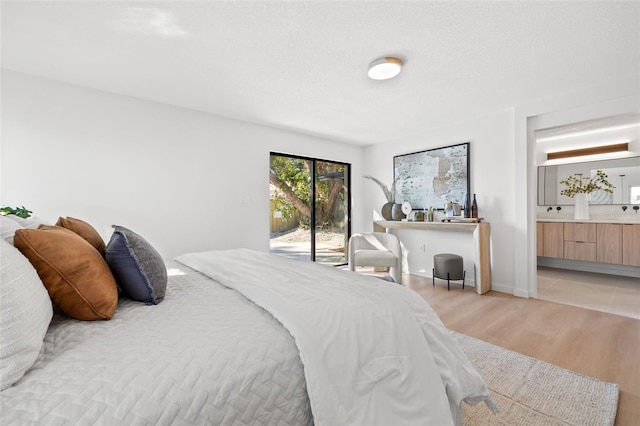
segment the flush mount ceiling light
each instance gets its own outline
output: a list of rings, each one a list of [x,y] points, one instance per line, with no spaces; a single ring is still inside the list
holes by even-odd
[[[396,76],[400,73],[403,64],[401,60],[395,57],[385,57],[376,60],[369,64],[368,75],[371,78],[377,80],[384,80],[392,78]]]
[[[555,152],[551,152],[547,153],[547,160],[552,160],[575,157],[593,155],[613,153],[622,152],[628,151],[629,143],[621,143],[617,144],[587,148]]]

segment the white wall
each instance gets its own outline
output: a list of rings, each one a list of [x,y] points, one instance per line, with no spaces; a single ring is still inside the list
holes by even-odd
[[[111,236],[111,223],[128,227],[148,239],[167,260],[182,252],[239,247],[246,247],[266,251],[269,246],[269,151],[275,151],[351,163],[353,177],[362,175],[362,148],[290,132],[254,125],[194,111],[61,83],[3,69],[2,86],[1,204],[6,205],[25,205],[37,215],[53,222],[60,216],[78,217],[93,224],[107,242]],[[357,205],[363,185],[355,178],[351,189],[354,206],[352,229],[357,233],[363,226]]]
[[[365,172],[390,184],[393,179],[393,155],[402,154],[470,141],[471,179],[472,193],[476,193],[479,207],[479,216],[485,218],[491,225],[493,267],[492,272],[493,290],[512,292],[514,271],[513,266],[514,224],[517,213],[514,208],[513,196],[515,189],[514,183],[513,110],[507,109],[458,123],[435,128],[431,132],[365,148]],[[420,275],[431,276],[433,254],[441,252],[457,252],[464,257],[468,277],[473,276],[471,234],[457,234],[422,231],[401,231],[400,235],[409,253],[409,272]],[[364,187],[365,210],[367,214],[365,225],[372,229],[371,219],[373,210],[379,211],[385,200],[381,191],[374,183],[367,181]],[[424,253],[419,249],[422,244],[427,245]]]

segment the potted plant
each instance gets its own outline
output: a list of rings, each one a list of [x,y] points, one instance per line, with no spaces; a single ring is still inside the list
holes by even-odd
[[[0,214],[5,215],[14,215],[25,219],[31,216],[32,211],[29,210],[23,206],[14,208],[7,206],[4,206],[0,207]]]
[[[396,181],[394,181],[390,188],[386,186],[383,182],[369,175],[363,177],[374,181],[381,188],[388,202],[382,206],[381,213],[385,220],[400,220],[406,216],[402,213],[400,204],[395,204],[395,187]]]
[[[601,190],[609,193],[613,193],[612,188],[615,188],[608,180],[608,176],[601,170],[597,170],[595,176],[591,177],[582,175],[584,173],[576,173],[558,183],[565,185],[565,188],[560,191],[560,194],[575,199],[574,219],[589,219],[589,208],[590,194],[597,190]]]

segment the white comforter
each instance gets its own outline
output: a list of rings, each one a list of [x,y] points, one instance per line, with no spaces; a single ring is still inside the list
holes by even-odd
[[[170,275],[166,298],[158,305],[147,305],[122,298],[112,320],[90,322],[59,318],[49,327],[39,359],[31,370],[12,387],[0,393],[0,425],[103,425],[107,426],[124,425],[208,425],[241,426],[272,425],[309,426],[313,424],[301,362],[293,338],[272,316],[239,294],[174,261],[173,268],[180,268],[180,275]]]
[[[268,311],[286,327],[295,339],[303,365],[315,425],[432,425],[461,424],[460,409],[463,401],[474,404],[483,401],[494,406],[483,380],[466,358],[458,349],[440,320],[423,299],[409,289],[373,278],[308,262],[300,262],[244,249],[216,252],[194,253],[179,256],[176,260],[239,292]]]

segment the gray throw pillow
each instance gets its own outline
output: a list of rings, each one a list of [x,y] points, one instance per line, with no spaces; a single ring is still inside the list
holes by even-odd
[[[106,247],[105,258],[118,284],[125,294],[131,299],[149,304],[157,304],[161,302],[165,295],[167,283],[167,271],[163,260],[160,255],[144,238],[132,231],[121,226],[113,225],[114,232]]]

